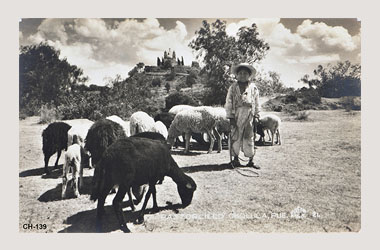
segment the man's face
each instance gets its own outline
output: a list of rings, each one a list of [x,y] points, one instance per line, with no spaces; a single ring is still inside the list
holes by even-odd
[[[242,68],[242,70],[241,68],[237,74],[237,80],[240,82],[247,82],[249,80],[250,74],[249,70],[244,68]]]

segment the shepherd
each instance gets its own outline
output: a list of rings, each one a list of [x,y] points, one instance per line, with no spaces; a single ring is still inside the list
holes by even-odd
[[[237,167],[241,166],[239,159],[240,150],[243,151],[245,157],[250,158],[246,167],[252,167],[256,169],[260,169],[260,167],[253,163],[253,157],[255,153],[254,134],[253,130],[255,119],[259,118],[260,107],[259,100],[259,91],[258,89],[252,80],[256,74],[256,69],[251,65],[247,63],[241,63],[232,67],[232,73],[235,75],[236,79],[229,88],[227,93],[225,106],[227,117],[230,121],[230,125],[231,131],[229,139],[230,151],[230,156],[234,158],[231,162],[233,167]]]

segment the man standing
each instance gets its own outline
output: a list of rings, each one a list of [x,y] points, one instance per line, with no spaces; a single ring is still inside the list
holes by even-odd
[[[259,93],[258,89],[253,82],[249,81],[256,75],[256,71],[254,67],[247,63],[242,63],[232,67],[232,72],[235,76],[237,80],[230,86],[227,94],[225,107],[227,115],[230,121],[231,128],[230,145],[230,152],[234,158],[232,162],[234,167],[241,166],[238,157],[240,150],[242,150],[245,156],[250,158],[247,167],[252,167],[257,169],[261,168],[253,163],[254,149],[254,137],[253,126],[254,118],[259,118],[260,107],[259,102]]]

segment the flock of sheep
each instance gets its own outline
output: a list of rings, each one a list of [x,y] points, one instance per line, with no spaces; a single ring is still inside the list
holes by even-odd
[[[95,122],[84,119],[52,123],[42,132],[45,167],[45,173],[49,175],[48,163],[51,156],[57,152],[57,159],[53,168],[57,168],[58,161],[62,150],[65,150],[62,181],[62,198],[66,197],[68,178],[68,173],[72,171],[74,194],[77,198],[80,194],[79,190],[83,184],[83,167],[90,167],[95,166],[90,199],[97,202],[97,210],[96,227],[97,231],[102,231],[102,219],[104,212],[104,203],[107,195],[117,187],[117,192],[113,200],[113,205],[121,230],[125,232],[130,232],[124,219],[121,204],[125,195],[128,194],[132,210],[135,210],[132,194],[135,196],[137,205],[141,200],[148,186],[143,205],[136,222],[141,224],[144,220],[144,212],[151,194],[153,198],[153,210],[157,210],[156,193],[156,184],[161,184],[165,176],[169,176],[177,185],[178,192],[184,208],[192,202],[193,194],[197,187],[195,181],[181,170],[171,155],[170,149],[176,145],[176,138],[184,135],[185,145],[185,153],[189,153],[189,145],[191,136],[198,141],[204,141],[203,134],[207,134],[210,141],[208,153],[212,151],[216,140],[218,144],[218,152],[222,151],[222,135],[228,135],[230,128],[225,109],[221,107],[212,107],[208,106],[194,107],[186,105],[176,105],[168,111],[159,114],[153,118],[146,113],[141,111],[134,113],[127,122],[114,115]],[[281,119],[274,115],[267,115],[260,119],[257,132],[261,136],[260,140],[264,140],[265,130],[270,130],[272,137],[272,146],[274,139],[277,134],[277,142],[281,145],[280,132]]]

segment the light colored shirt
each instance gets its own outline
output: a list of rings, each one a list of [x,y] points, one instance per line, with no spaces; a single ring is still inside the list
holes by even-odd
[[[253,82],[250,82],[244,92],[240,94],[240,89],[236,80],[229,88],[227,93],[225,107],[227,115],[227,118],[236,118],[237,109],[242,106],[251,107],[251,112],[253,116],[258,114],[260,112],[259,95],[259,91]]]

